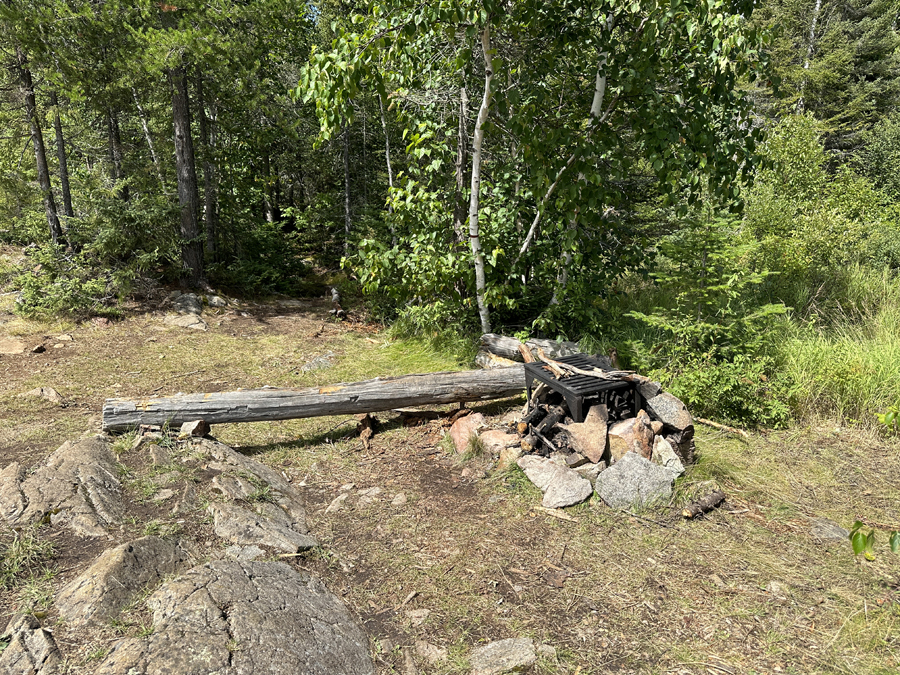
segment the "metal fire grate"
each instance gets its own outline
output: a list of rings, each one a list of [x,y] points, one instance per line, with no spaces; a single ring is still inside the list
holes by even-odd
[[[583,422],[586,411],[585,402],[590,399],[595,399],[599,402],[603,402],[614,392],[627,392],[633,401],[633,413],[635,417],[640,409],[640,392],[630,382],[619,380],[605,380],[585,375],[573,374],[563,379],[559,380],[545,364],[539,362],[525,363],[525,378],[529,407],[533,406],[532,395],[533,381],[537,380],[562,395],[565,399],[571,416],[575,422]],[[590,356],[583,353],[557,358],[557,361],[583,369],[599,368],[606,370],[601,362]]]

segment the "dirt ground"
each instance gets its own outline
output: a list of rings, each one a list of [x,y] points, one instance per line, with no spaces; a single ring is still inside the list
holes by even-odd
[[[467,673],[470,649],[491,640],[525,636],[544,646],[533,673],[580,675],[607,673],[900,673],[900,558],[889,551],[882,531],[873,561],[854,556],[847,541],[821,541],[811,532],[816,517],[848,527],[857,518],[884,524],[900,524],[900,468],[897,447],[868,434],[827,423],[741,439],[699,428],[698,461],[679,482],[670,505],[635,515],[612,510],[597,500],[566,510],[566,521],[539,510],[540,494],[519,472],[497,473],[489,456],[462,460],[445,440],[446,417],[409,427],[398,414],[377,414],[382,424],[366,452],[356,435],[353,417],[214,426],[212,436],[284,472],[306,497],[309,527],[322,546],[303,555],[282,559],[321,577],[347,604],[367,629],[379,673],[404,673],[404,650],[412,655],[420,673]],[[333,322],[325,298],[235,304],[203,314],[211,327],[205,332],[167,326],[159,299],[132,307],[121,322],[48,325],[24,320],[12,314],[13,296],[0,296],[0,341],[23,341],[25,352],[0,355],[0,469],[14,460],[31,467],[67,440],[98,430],[104,398],[272,386],[304,386],[458,367],[454,360],[413,342],[393,341],[368,322]],[[22,579],[0,593],[0,628],[18,611],[32,611],[53,627],[52,593],[89,564],[101,548],[46,525],[35,536],[54,545],[40,578]],[[151,499],[158,486],[145,457],[128,449],[128,436],[117,444],[133,509],[131,520],[110,536],[114,543],[150,532],[175,535],[191,528],[203,543],[205,522],[181,522]],[[152,631],[148,614],[137,605],[131,617],[98,636],[57,633],[61,646],[70,656],[70,672],[85,672],[120,637]],[[705,518],[684,522],[679,507],[716,487],[726,491],[728,502]],[[517,398],[479,407],[496,422],[522,408]],[[21,395],[37,387],[56,388],[63,403]],[[446,657],[429,663],[423,643],[446,650]],[[333,365],[313,371],[303,367],[324,355]],[[340,494],[348,494],[340,510],[324,512]]]

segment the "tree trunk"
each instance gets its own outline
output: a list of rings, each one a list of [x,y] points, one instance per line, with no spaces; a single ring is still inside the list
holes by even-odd
[[[55,130],[57,154],[62,195],[64,204],[64,212],[67,219],[74,218],[74,213],[72,203],[67,160],[64,138],[59,109],[58,97],[56,91],[50,91],[51,104],[54,109],[54,126]]]
[[[156,397],[141,399],[108,399],[103,406],[103,426],[105,430],[122,431],[142,424],[175,426],[202,418],[210,424],[277,420],[385,411],[404,407],[497,399],[521,394],[525,387],[523,365],[506,368],[403,376],[304,389],[269,389]]]
[[[821,0],[816,0],[813,12],[809,33],[807,51],[803,67],[804,71],[809,70],[811,59],[813,55],[815,47],[815,32],[818,19],[821,9]],[[800,96],[797,103],[797,113],[803,113],[805,106],[804,93],[807,82],[807,77],[804,77],[800,89]]]
[[[197,287],[203,278],[203,250],[199,225],[199,200],[194,151],[192,142],[187,73],[183,65],[168,72],[173,89],[172,98],[178,195],[181,214],[180,227],[182,262],[182,282],[190,287]]]
[[[122,166],[123,153],[117,113],[114,109],[110,108],[108,114],[107,120],[108,124],[108,139],[109,155],[111,170],[111,176],[114,182],[118,183],[124,179],[124,174]],[[128,201],[129,197],[129,188],[125,185],[121,185],[118,191],[118,197],[124,201]]]
[[[479,203],[481,174],[482,148],[484,136],[484,125],[487,121],[492,99],[491,85],[493,74],[491,56],[492,51],[489,25],[485,25],[482,34],[482,48],[485,61],[485,82],[483,98],[476,121],[472,154],[471,190],[469,212],[469,236],[474,263],[476,279],[476,295],[483,334],[491,332],[489,309],[485,299],[485,276],[484,261],[480,241],[479,218]]]
[[[213,261],[217,258],[218,204],[218,189],[216,167],[214,160],[215,136],[214,123],[207,117],[202,78],[198,72],[197,81],[197,92],[200,115],[200,127],[204,181],[204,221],[206,237],[206,259]],[[210,102],[211,110],[215,109]]]
[[[468,134],[467,130],[468,108],[468,98],[465,86],[460,88],[460,101],[459,122],[455,171],[456,185],[454,199],[454,231],[457,243],[462,243],[465,239],[465,224],[466,206],[464,197],[465,183],[465,169],[468,162]]]
[[[343,136],[343,155],[344,177],[344,204],[345,226],[344,253],[346,256],[349,250],[350,236],[352,226],[350,206],[350,180],[349,157],[349,125],[345,124]]]
[[[161,189],[165,192],[165,183],[160,162],[156,152],[153,140],[149,128],[146,114],[139,100],[136,89],[132,87],[132,91],[133,97],[142,126],[146,142],[147,142],[151,157],[156,170]]]
[[[24,52],[18,47],[16,50],[18,75],[24,91],[26,113],[30,127],[32,141],[35,153],[37,173],[52,241],[56,245],[65,243],[52,189],[44,142],[40,122],[38,117],[36,99],[31,72],[27,67]]]
[[[393,181],[393,175],[391,163],[389,139],[383,103],[380,94],[378,98],[382,127],[385,138],[386,158],[389,191],[392,191],[394,186]],[[396,231],[395,233],[393,221],[389,218],[388,222],[392,241],[392,246],[396,246],[397,242]],[[389,202],[388,207],[388,212],[393,214],[393,207]]]

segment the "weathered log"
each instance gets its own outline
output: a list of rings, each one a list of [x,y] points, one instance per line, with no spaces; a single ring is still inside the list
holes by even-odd
[[[492,333],[486,333],[481,336],[481,348],[499,356],[518,362],[523,362],[524,358],[520,348],[523,344],[535,360],[537,354],[536,349],[541,348],[551,357],[556,358],[579,353],[578,344],[571,342],[560,342],[551,340],[532,338],[523,343],[517,339]]]
[[[178,425],[201,418],[211,424],[265,421],[384,411],[402,407],[498,399],[521,394],[524,389],[524,370],[522,365],[508,368],[412,375],[301,389],[269,388],[229,392],[181,395],[140,399],[107,399],[103,408],[103,429],[111,431],[122,431],[142,425]]]
[[[692,518],[698,515],[706,513],[719,506],[726,498],[725,492],[720,491],[714,491],[708,495],[685,507],[682,512],[683,517],[688,518]]]

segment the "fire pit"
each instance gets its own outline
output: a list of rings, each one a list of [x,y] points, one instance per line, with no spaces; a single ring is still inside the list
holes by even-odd
[[[535,379],[564,397],[571,417],[575,423],[584,423],[586,412],[594,405],[603,403],[616,419],[637,415],[642,406],[642,399],[638,388],[631,382],[623,380],[606,380],[591,376],[572,373],[564,378],[558,378],[547,364],[539,362],[525,364],[525,377],[529,408],[534,408],[533,385]],[[584,370],[594,369],[607,370],[598,359],[584,354],[576,354],[559,358],[555,361]]]

